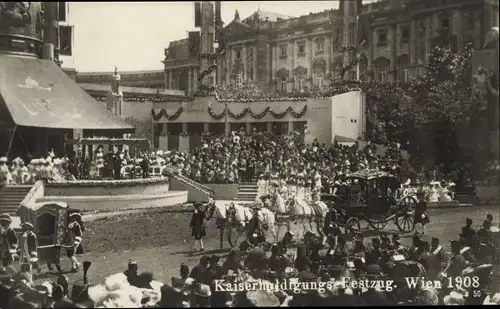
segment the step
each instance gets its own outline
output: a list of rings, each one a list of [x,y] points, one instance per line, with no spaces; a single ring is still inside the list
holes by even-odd
[[[242,192],[258,192],[259,190],[251,188],[241,188],[237,191]]]
[[[241,185],[239,186],[240,190],[242,188],[252,188],[257,189],[258,187],[257,185],[253,186],[255,185]]]

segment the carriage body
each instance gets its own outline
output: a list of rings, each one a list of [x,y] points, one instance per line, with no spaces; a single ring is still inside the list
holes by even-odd
[[[388,173],[375,170],[363,170],[346,176],[347,184],[340,188],[338,196],[333,201],[336,209],[338,213],[337,224],[342,225],[347,229],[354,231],[359,228],[359,220],[366,220],[374,229],[382,229],[391,219],[403,216],[407,219],[416,206],[416,201],[411,195],[400,197],[401,187],[400,179]],[[402,229],[406,232],[413,230],[413,221],[410,227]]]
[[[39,263],[49,263],[59,265],[61,244],[63,244],[67,233],[65,231],[68,224],[68,218],[70,211],[67,204],[63,202],[50,201],[50,202],[35,203],[29,206],[21,206],[19,210],[19,214],[22,222],[31,222],[34,227],[34,231],[37,237],[38,255]]]

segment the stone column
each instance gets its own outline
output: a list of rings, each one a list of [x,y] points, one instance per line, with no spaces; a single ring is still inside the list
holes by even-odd
[[[291,48],[291,53],[290,57],[291,59],[290,74],[292,74],[292,78],[294,78],[295,60],[296,55],[295,52],[295,41],[292,41]],[[295,87],[295,82],[294,82],[290,85],[292,87],[289,89],[293,91]],[[288,91],[288,86],[287,89]]]
[[[230,77],[232,69],[231,54],[232,56],[232,48],[229,47],[226,51],[225,57],[226,61],[226,67],[225,78],[226,86],[230,84]]]
[[[416,59],[417,59],[416,55],[417,51],[417,24],[415,20],[411,20],[410,33],[410,62],[412,66],[416,65]]]
[[[375,42],[374,38],[375,36],[374,34],[375,32],[372,28],[369,33],[368,42],[367,69],[373,71],[373,66],[374,50],[374,46]]]
[[[426,57],[431,51],[432,45],[433,32],[432,27],[432,17],[428,17],[426,20],[425,37],[425,53]],[[428,59],[424,59],[424,63],[426,63]]]
[[[164,73],[164,88],[167,89],[168,89],[168,73],[166,70]]]
[[[271,80],[274,80],[276,77],[276,64],[277,66],[276,59],[276,53],[278,46],[276,45],[272,45],[270,46],[271,50]]]
[[[288,123],[287,130],[288,128],[288,132],[293,132],[294,128],[293,127],[293,121],[289,121]]]
[[[196,67],[192,69],[193,71],[193,81],[194,87],[193,91],[194,93],[197,92],[198,88],[198,67]]]
[[[313,57],[313,42],[311,38],[308,38],[306,41],[307,47],[307,51],[306,49],[308,60],[309,60],[308,63],[307,70],[308,68],[307,77],[310,78],[312,77]]]
[[[168,89],[172,89],[172,70],[168,70]]]
[[[432,38],[433,38],[438,35],[440,28],[441,28],[440,21],[439,17],[437,13],[433,13],[432,18],[431,16],[432,24]]]
[[[477,50],[482,48],[481,44],[482,44],[481,38],[482,36],[481,17],[479,12],[474,12],[474,35],[475,39],[474,40],[474,44],[473,48]]]
[[[267,125],[267,132],[272,132],[272,121],[271,123],[270,121],[266,123]]]
[[[389,80],[395,81],[397,78],[396,64],[397,60],[397,37],[396,24],[392,24],[389,28],[389,37],[390,41],[388,42],[390,45],[390,69]]]
[[[252,77],[254,82],[257,82],[257,53],[258,47],[256,44],[254,47],[250,47],[253,48],[253,56],[252,61],[253,71],[253,75]]]
[[[192,92],[192,68],[189,68],[188,66],[188,84],[187,95],[189,96]]]
[[[324,52],[326,65],[325,70],[326,75],[329,75],[331,71],[331,38],[327,36],[325,37],[324,46]]]
[[[185,123],[182,123],[182,133],[188,133],[187,127],[187,123],[183,122]]]
[[[463,31],[462,27],[463,17],[463,12],[458,10],[454,10],[451,23],[452,30],[452,34],[456,35],[457,37],[457,45],[458,51],[462,51],[463,47]]]
[[[203,123],[203,128],[204,132],[208,132],[209,130],[209,123]]]
[[[243,80],[246,81],[247,81],[248,77],[248,61],[247,48],[246,44],[243,44],[242,51],[243,70]]]
[[[246,122],[245,125],[245,129],[247,133],[251,132],[251,124],[250,122]]]

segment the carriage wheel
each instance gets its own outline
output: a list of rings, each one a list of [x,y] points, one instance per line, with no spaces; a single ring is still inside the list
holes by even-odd
[[[352,217],[347,220],[344,226],[346,235],[347,234],[350,233],[355,233],[360,232],[361,228],[360,227],[360,222],[358,218]]]
[[[404,198],[399,201],[397,209],[399,211],[410,212],[415,210],[417,203],[416,199],[412,196],[405,196]]]
[[[367,220],[368,223],[373,229],[378,230],[384,229],[388,223],[388,222],[385,216],[374,216],[368,219]]]
[[[395,220],[398,228],[401,232],[405,233],[409,233],[413,231],[415,227],[413,215],[410,211],[407,211],[402,214],[397,216]]]

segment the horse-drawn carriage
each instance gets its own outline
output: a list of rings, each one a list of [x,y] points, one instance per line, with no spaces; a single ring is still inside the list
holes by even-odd
[[[401,232],[409,233],[414,229],[413,212],[416,206],[417,202],[412,195],[399,197],[401,184],[398,178],[385,172],[365,170],[348,175],[346,180],[346,184],[342,186],[337,190],[337,194],[331,198],[338,213],[337,220],[337,224],[344,227],[347,232],[356,232],[360,230],[360,220],[364,220],[373,228],[378,230],[383,229],[392,219]]]
[[[47,202],[36,203],[29,205],[21,205],[18,212],[22,222],[31,222],[34,227],[34,231],[37,236],[37,241],[38,261],[39,265],[46,263],[55,266],[60,272],[60,259],[61,249],[65,247],[66,237],[67,237],[66,228],[68,226],[69,216],[73,213],[78,211],[69,209],[67,204],[63,202],[51,201]]]

